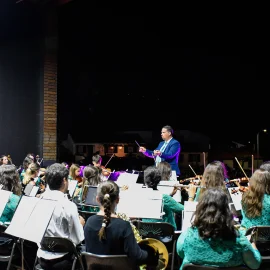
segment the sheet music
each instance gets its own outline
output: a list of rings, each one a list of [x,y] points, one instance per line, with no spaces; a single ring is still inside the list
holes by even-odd
[[[69,182],[68,191],[71,198],[72,198],[76,189],[78,181],[76,180],[69,180]]]
[[[6,230],[5,233],[27,240],[37,243],[40,243],[44,235],[51,218],[53,212],[55,208],[57,201],[42,199],[34,197],[23,196],[21,199],[10,224]]]
[[[121,173],[118,178],[116,182],[117,185],[121,187],[124,185],[130,186],[131,185],[135,185],[138,179],[139,174],[128,173],[124,172],[126,173]]]
[[[0,190],[0,217],[1,217],[6,206],[6,204],[7,204],[12,193],[12,192],[4,190]]]
[[[153,189],[142,188],[138,197],[138,193],[130,190],[122,191],[120,194],[120,198],[119,202],[117,206],[117,212],[124,213],[129,217],[140,218],[146,218],[161,219],[162,205],[162,194],[158,191],[153,191]]]
[[[241,200],[242,202],[242,192],[238,191],[236,193],[232,194],[232,190],[235,189],[237,190],[239,188],[235,187],[237,188],[231,187],[233,188],[228,188],[228,191],[230,195],[234,205],[236,211],[238,211],[242,209]]]
[[[35,197],[39,189],[39,187],[37,186],[33,186],[33,187],[29,195],[31,197]]]
[[[171,181],[177,181],[177,177],[176,172],[175,170],[172,170],[172,174],[170,180]]]
[[[182,231],[184,231],[188,228],[191,227],[191,223],[193,214],[196,210],[196,207],[198,202],[190,201],[185,201],[184,204],[184,209],[182,215]]]

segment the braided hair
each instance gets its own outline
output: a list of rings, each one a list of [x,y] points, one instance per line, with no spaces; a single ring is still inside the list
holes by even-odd
[[[99,236],[99,240],[101,241],[106,238],[106,228],[109,224],[111,219],[112,207],[114,203],[119,197],[119,187],[115,182],[111,181],[105,181],[107,182],[103,182],[98,186],[97,195],[101,204],[104,208],[104,218],[102,224],[102,226],[98,234]]]

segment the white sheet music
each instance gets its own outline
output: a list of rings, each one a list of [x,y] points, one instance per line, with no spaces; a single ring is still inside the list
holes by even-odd
[[[241,200],[242,202],[242,192],[238,191],[236,193],[232,194],[232,190],[234,189],[236,190],[239,188],[237,187],[233,188],[235,187],[231,188],[228,188],[228,191],[230,195],[234,205],[236,211],[238,211],[242,209]]]
[[[23,196],[21,199],[19,204],[16,210],[12,220],[9,226],[5,232],[11,235],[37,243],[40,243],[43,237],[47,227],[50,221],[51,217],[56,205],[57,201],[41,199],[34,197]]]
[[[130,186],[131,185],[135,185],[139,176],[138,174],[127,173],[125,172],[126,173],[121,173],[118,178],[116,182],[117,185],[121,187],[124,185]]]
[[[120,198],[119,203],[117,206],[117,212],[121,213],[125,213],[128,217],[141,218],[146,218],[161,219],[162,205],[162,194],[158,191],[153,191],[152,189],[142,188],[138,197],[138,193],[130,190],[120,192]]]
[[[11,197],[12,192],[4,190],[0,190],[0,217],[1,217],[7,203],[8,203],[9,199],[10,195]]]
[[[72,198],[74,194],[75,190],[77,186],[78,181],[76,180],[69,180],[69,184],[68,189],[70,197]]]
[[[184,231],[189,227],[191,226],[192,217],[194,212],[196,211],[196,207],[198,202],[190,201],[185,201],[184,204],[184,210],[182,214],[183,215],[182,222],[182,231]]]
[[[29,195],[31,197],[35,197],[39,189],[39,187],[37,186],[33,186],[33,187]]]
[[[172,172],[171,176],[170,181],[177,181],[177,177],[176,172],[175,170],[172,170]]]

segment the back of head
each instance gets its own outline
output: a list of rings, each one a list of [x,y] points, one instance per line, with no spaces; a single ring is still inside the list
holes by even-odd
[[[148,166],[144,171],[144,182],[147,187],[152,188],[154,189],[152,190],[157,190],[157,186],[162,179],[161,177],[161,173],[159,169],[155,166]]]
[[[101,163],[102,161],[102,157],[98,154],[96,154],[92,156],[92,162],[95,163]]]
[[[172,172],[171,166],[168,162],[164,161],[162,161],[158,163],[157,168],[160,170],[161,174],[161,179],[164,180],[170,180]]]
[[[34,162],[32,158],[31,160],[31,158],[27,156],[27,158],[26,156],[23,162],[23,169],[26,171],[29,165]]]
[[[87,180],[87,184],[94,186],[97,186],[101,181],[100,175],[99,173],[99,169],[97,167],[90,165],[86,166],[85,167],[83,173],[83,177],[84,185]]]
[[[51,165],[46,169],[45,178],[46,183],[49,185],[50,190],[60,190],[62,186],[64,177],[67,181],[69,173],[69,172],[67,168],[63,165],[59,163],[55,163]]]
[[[3,185],[2,188],[4,190],[10,191],[17,195],[21,195],[21,186],[19,180],[19,175],[16,169],[15,165],[4,165],[0,166],[0,184]]]
[[[242,206],[246,213],[246,217],[252,218],[260,216],[262,211],[264,194],[265,195],[266,194],[270,195],[270,172],[267,170],[260,168],[255,171],[251,177],[249,181],[249,190],[244,193],[242,199]]]
[[[260,169],[263,169],[268,171],[269,173],[270,171],[270,161],[266,161],[260,165]]]
[[[195,218],[192,224],[193,227],[197,227],[200,237],[205,238],[214,238],[231,239],[235,239],[236,233],[233,222],[233,217],[228,204],[229,203],[227,194],[221,189],[217,188],[210,188],[205,191],[203,195],[200,199],[197,205],[196,210],[194,214]]]
[[[38,163],[34,163],[34,161],[32,164],[31,162],[26,170],[23,180],[23,184],[26,185],[28,184],[33,176],[34,175],[38,173],[40,169],[40,165]]]
[[[99,239],[101,240],[106,238],[106,228],[109,224],[111,219],[111,213],[112,213],[114,209],[112,209],[112,208],[118,199],[119,197],[119,187],[115,182],[111,181],[107,180],[109,181],[102,182],[98,187],[97,192],[97,196],[100,203],[104,208],[104,218],[102,224],[102,226],[99,232]]]

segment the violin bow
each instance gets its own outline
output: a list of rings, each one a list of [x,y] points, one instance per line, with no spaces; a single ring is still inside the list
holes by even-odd
[[[189,165],[190,169],[191,169],[195,176],[197,176],[196,172],[195,172],[190,164]]]
[[[106,168],[110,161],[114,155],[115,154],[113,154],[108,161],[104,167]]]
[[[204,170],[206,166],[206,161],[205,152],[203,152],[203,156],[204,166]]]
[[[252,165],[251,172],[252,170],[252,174],[253,176],[254,168],[254,155],[251,156]]]
[[[236,157],[235,158],[235,159],[237,162],[240,168],[247,179],[249,180],[249,179],[246,174],[241,165]]]

